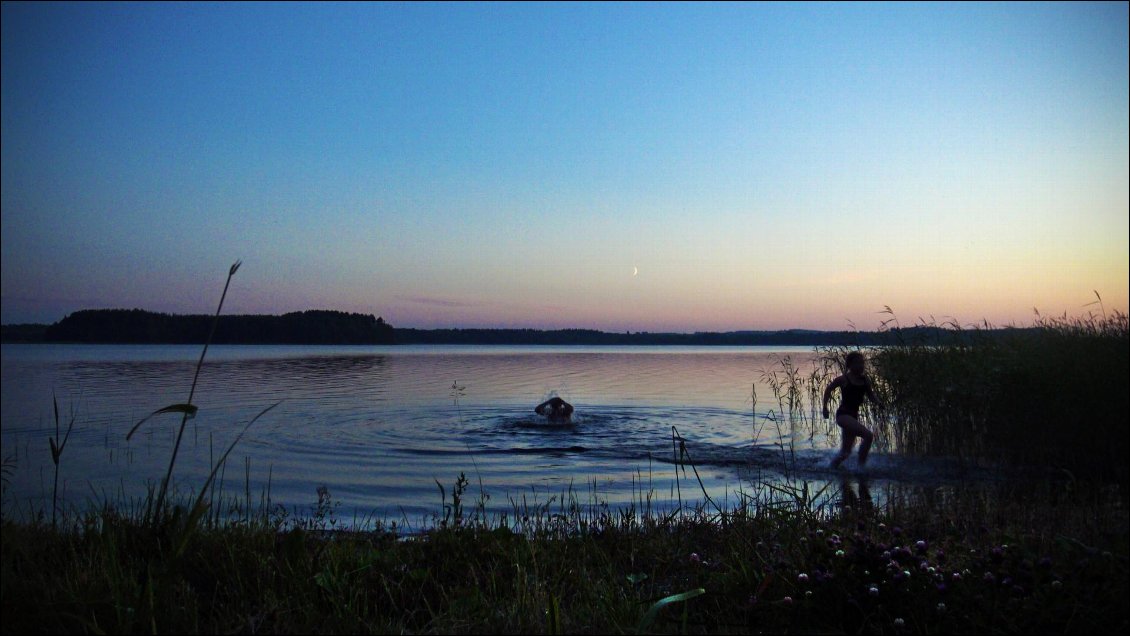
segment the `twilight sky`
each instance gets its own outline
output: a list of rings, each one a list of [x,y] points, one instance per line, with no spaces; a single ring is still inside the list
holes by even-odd
[[[1033,312],[1078,315],[1099,290],[1107,308],[1128,309],[1129,170],[1128,4],[745,5],[535,5],[2,4],[2,322],[54,322],[77,308],[122,307],[197,314],[213,311],[230,263],[242,258],[224,313],[272,313],[323,308],[378,314],[397,326],[505,326],[665,331],[877,327],[886,304],[907,324],[922,316],[1027,325]]]

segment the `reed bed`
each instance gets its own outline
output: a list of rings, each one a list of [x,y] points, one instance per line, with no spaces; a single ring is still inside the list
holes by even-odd
[[[1103,311],[1076,318],[1037,316],[1033,327],[995,330],[988,324],[963,327],[954,322],[919,321],[915,329],[902,329],[894,316],[882,323],[887,342],[881,346],[863,347],[876,390],[888,407],[881,412],[865,404],[862,419],[877,435],[877,450],[914,455],[953,457],[969,463],[1045,468],[1079,478],[1127,484],[1130,443],[1130,331],[1125,313]],[[774,393],[780,415],[809,431],[836,434],[834,423],[817,417],[823,388],[842,371],[844,355],[854,347],[820,347],[818,359],[802,370],[787,357],[779,358],[777,366],[762,373]]]
[[[1077,475],[1127,483],[1126,459],[1130,450],[1128,387],[1130,383],[1130,343],[1125,313],[1037,319],[1035,327],[992,336],[980,329],[968,330],[949,344],[901,342],[874,353],[875,365],[899,421],[898,444],[906,452],[999,458],[1014,464],[1042,465],[1068,471]]]

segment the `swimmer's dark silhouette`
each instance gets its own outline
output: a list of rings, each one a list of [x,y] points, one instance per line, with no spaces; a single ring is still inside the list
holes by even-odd
[[[536,414],[545,416],[551,421],[569,421],[574,409],[570,404],[558,397],[554,397],[538,405],[534,410]]]

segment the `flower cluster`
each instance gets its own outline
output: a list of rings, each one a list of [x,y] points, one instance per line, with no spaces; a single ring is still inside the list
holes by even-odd
[[[776,596],[776,607],[806,607],[810,600],[822,607],[842,603],[863,609],[864,616],[887,616],[887,628],[898,632],[914,629],[924,620],[941,624],[958,618],[972,606],[991,613],[1002,602],[1015,605],[1020,614],[1025,603],[1039,602],[1037,596],[1062,590],[1064,581],[1055,571],[1055,563],[1049,554],[1036,557],[1006,542],[968,545],[961,538],[917,536],[899,526],[888,526],[880,523],[845,533],[825,526],[813,528],[796,541],[794,555],[775,542],[775,571],[788,575],[780,580],[787,582]]]

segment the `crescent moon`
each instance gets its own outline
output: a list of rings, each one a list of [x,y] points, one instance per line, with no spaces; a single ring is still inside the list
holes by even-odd
[[[638,267],[634,266],[633,267],[633,276],[637,276],[638,274]]]

